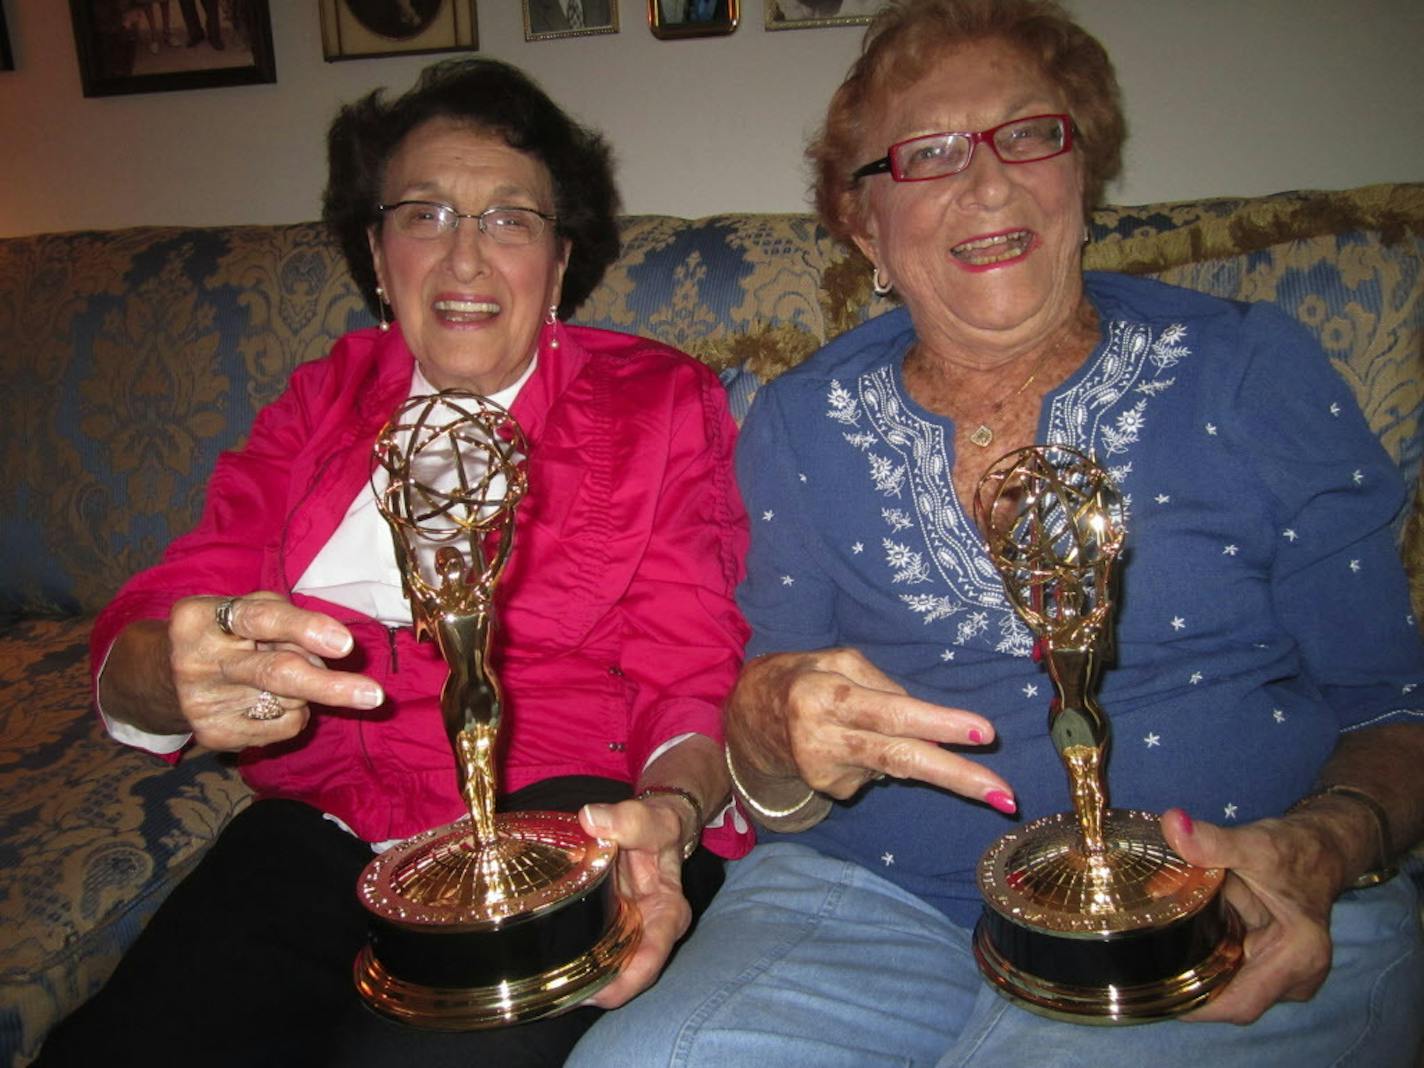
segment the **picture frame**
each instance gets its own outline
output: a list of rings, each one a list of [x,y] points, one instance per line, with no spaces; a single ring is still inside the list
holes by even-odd
[[[114,0],[70,0],[70,10],[84,97],[92,97],[274,83],[276,76],[268,0],[231,0],[223,5],[216,0],[157,0],[149,5]]]
[[[568,11],[568,0],[522,0],[524,23],[524,38],[528,42],[619,33],[618,12],[618,0],[575,0],[581,5],[580,24],[576,26],[571,24]]]
[[[659,39],[676,39],[727,35],[735,30],[740,21],[740,0],[648,0],[648,22],[652,34]]]
[[[405,55],[478,50],[477,0],[320,0],[320,16],[324,59],[328,62]]]
[[[765,29],[779,30],[845,26],[864,26],[871,22],[874,14],[883,4],[885,0],[765,0]]]
[[[9,35],[4,13],[3,4],[0,4],[0,71],[13,71],[15,68],[13,54],[11,47]]]

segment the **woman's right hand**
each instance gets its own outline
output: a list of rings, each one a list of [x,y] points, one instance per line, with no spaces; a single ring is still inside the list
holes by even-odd
[[[302,732],[310,716],[309,702],[365,710],[377,707],[385,700],[380,686],[367,676],[329,669],[323,659],[348,656],[353,639],[344,626],[326,614],[299,609],[277,593],[258,592],[235,599],[226,617],[231,634],[219,626],[218,610],[228,597],[192,596],[175,603],[167,620],[132,624],[120,635],[100,678],[100,698],[106,714],[153,734],[191,732],[196,742],[211,749],[229,751],[286,740]]]
[[[869,781],[883,776],[924,781],[1007,812],[1015,811],[1012,790],[1002,777],[942,745],[987,746],[994,738],[993,724],[980,715],[915,699],[855,649],[839,648],[802,653],[769,654],[746,663],[727,705],[726,737],[739,778],[754,797],[772,802],[796,793],[795,780],[831,798],[848,799]]]

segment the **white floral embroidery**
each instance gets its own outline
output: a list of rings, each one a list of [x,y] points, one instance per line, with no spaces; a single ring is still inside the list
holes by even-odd
[[[1156,379],[1139,383],[1133,387],[1135,392],[1151,397],[1155,397],[1175,384],[1175,377],[1161,379]]]
[[[988,619],[987,612],[981,611],[971,612],[967,618],[960,621],[958,625],[955,641],[955,645],[963,645],[986,630],[988,625]]]
[[[1009,612],[1000,618],[1000,638],[995,647],[996,652],[1021,658],[1026,658],[1031,655],[1033,643],[1033,635],[1015,612]]]
[[[1169,369],[1183,358],[1191,355],[1191,349],[1184,345],[1179,344],[1186,335],[1186,328],[1184,324],[1173,324],[1162,331],[1150,348],[1148,359],[1159,372]]]
[[[866,432],[848,433],[843,435],[844,439],[851,444],[862,451],[866,450],[875,443],[876,439],[873,434]]]
[[[877,490],[883,495],[900,497],[906,476],[905,465],[897,465],[890,460],[871,452],[868,456],[871,476]]]
[[[930,581],[930,574],[921,553],[912,550],[906,545],[893,542],[888,538],[882,540],[882,545],[885,550],[887,563],[896,570],[892,577],[892,582],[898,584],[906,583],[917,584]]]
[[[922,622],[928,624],[952,617],[962,610],[962,606],[947,596],[928,594],[902,594],[900,598],[912,611],[924,616]]]
[[[1144,398],[1134,406],[1119,413],[1114,426],[1102,428],[1101,437],[1105,453],[1115,456],[1125,451],[1129,446],[1138,442],[1141,430],[1146,423],[1143,415],[1147,402]]]
[[[828,398],[830,406],[829,416],[837,421],[847,425],[858,426],[860,418],[860,409],[858,403],[849,391],[844,388],[838,380],[832,380]]]
[[[882,508],[881,516],[895,533],[913,526],[913,521],[903,510],[896,508]]]
[[[888,594],[895,585],[900,603],[928,626],[950,622],[954,634],[929,639],[948,642],[947,653],[964,646],[1024,658],[1032,654],[1033,638],[1007,600],[998,573],[983,553],[981,540],[952,483],[953,441],[942,421],[920,416],[904,396],[896,368],[883,364],[851,381],[832,380],[826,388],[827,416],[838,424],[838,437],[865,457],[868,480],[882,500],[877,508],[883,523],[881,580]],[[1163,329],[1128,321],[1105,322],[1105,342],[1072,387],[1051,397],[1044,440],[1065,444],[1105,460],[1110,475],[1121,488],[1125,518],[1133,500],[1125,485],[1135,475],[1132,454],[1147,426],[1154,401],[1177,382],[1168,370],[1191,354],[1188,329],[1179,323]],[[874,542],[852,542],[851,554],[860,554]]]

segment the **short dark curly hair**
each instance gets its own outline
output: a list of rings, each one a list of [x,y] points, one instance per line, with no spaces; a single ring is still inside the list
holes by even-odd
[[[486,57],[445,61],[428,67],[411,89],[389,103],[379,89],[342,108],[328,131],[328,180],[323,196],[323,221],[340,243],[352,277],[374,315],[378,312],[375,269],[367,237],[369,228],[381,221],[376,209],[386,166],[407,135],[430,119],[453,119],[501,136],[510,147],[528,154],[542,163],[551,175],[555,193],[556,233],[570,243],[570,258],[563,280],[559,315],[567,317],[587,298],[621,250],[616,218],[620,202],[613,176],[612,154],[602,136],[572,120],[527,75],[510,65]]]
[[[858,228],[864,187],[851,178],[852,171],[864,161],[853,154],[862,149],[867,116],[878,98],[918,81],[947,48],[987,40],[1000,40],[1020,49],[1039,64],[1045,76],[1064,93],[1075,124],[1075,149],[1085,161],[1085,210],[1098,206],[1107,183],[1119,174],[1126,126],[1115,72],[1105,49],[1054,0],[892,0],[869,25],[860,55],[831,99],[825,124],[806,150],[815,173],[814,196],[820,219],[835,236],[848,240]]]

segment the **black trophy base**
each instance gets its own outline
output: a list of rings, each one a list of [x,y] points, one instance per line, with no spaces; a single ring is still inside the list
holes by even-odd
[[[1234,910],[1220,903],[1202,913],[1166,928],[1090,941],[1021,928],[987,908],[975,930],[974,949],[982,973],[1002,995],[1035,1013],[1068,1022],[1115,1025],[1146,1023],[1174,1017],[1204,1004],[1235,972],[1240,962],[1244,927]]]
[[[415,1028],[446,1031],[479,1030],[540,1019],[577,1006],[613,979],[636,947],[642,933],[638,917],[616,894],[611,876],[614,847],[584,836],[574,817],[559,813],[514,813],[498,815],[499,839],[492,848],[475,843],[467,819],[402,843],[369,864],[358,888],[370,915],[368,943],[355,960],[354,975],[359,996],[375,1012]]]
[[[1110,809],[1104,814],[1102,850],[1086,851],[1076,818],[1066,812],[1045,817],[1000,838],[980,860],[979,883],[986,905],[973,937],[976,957],[983,975],[1002,994],[1029,1010],[1057,1019],[1094,1024],[1144,1023],[1180,1015],[1208,1001],[1235,973],[1242,961],[1243,922],[1221,894],[1225,871],[1192,867],[1165,845],[1156,816],[1143,812]]]

